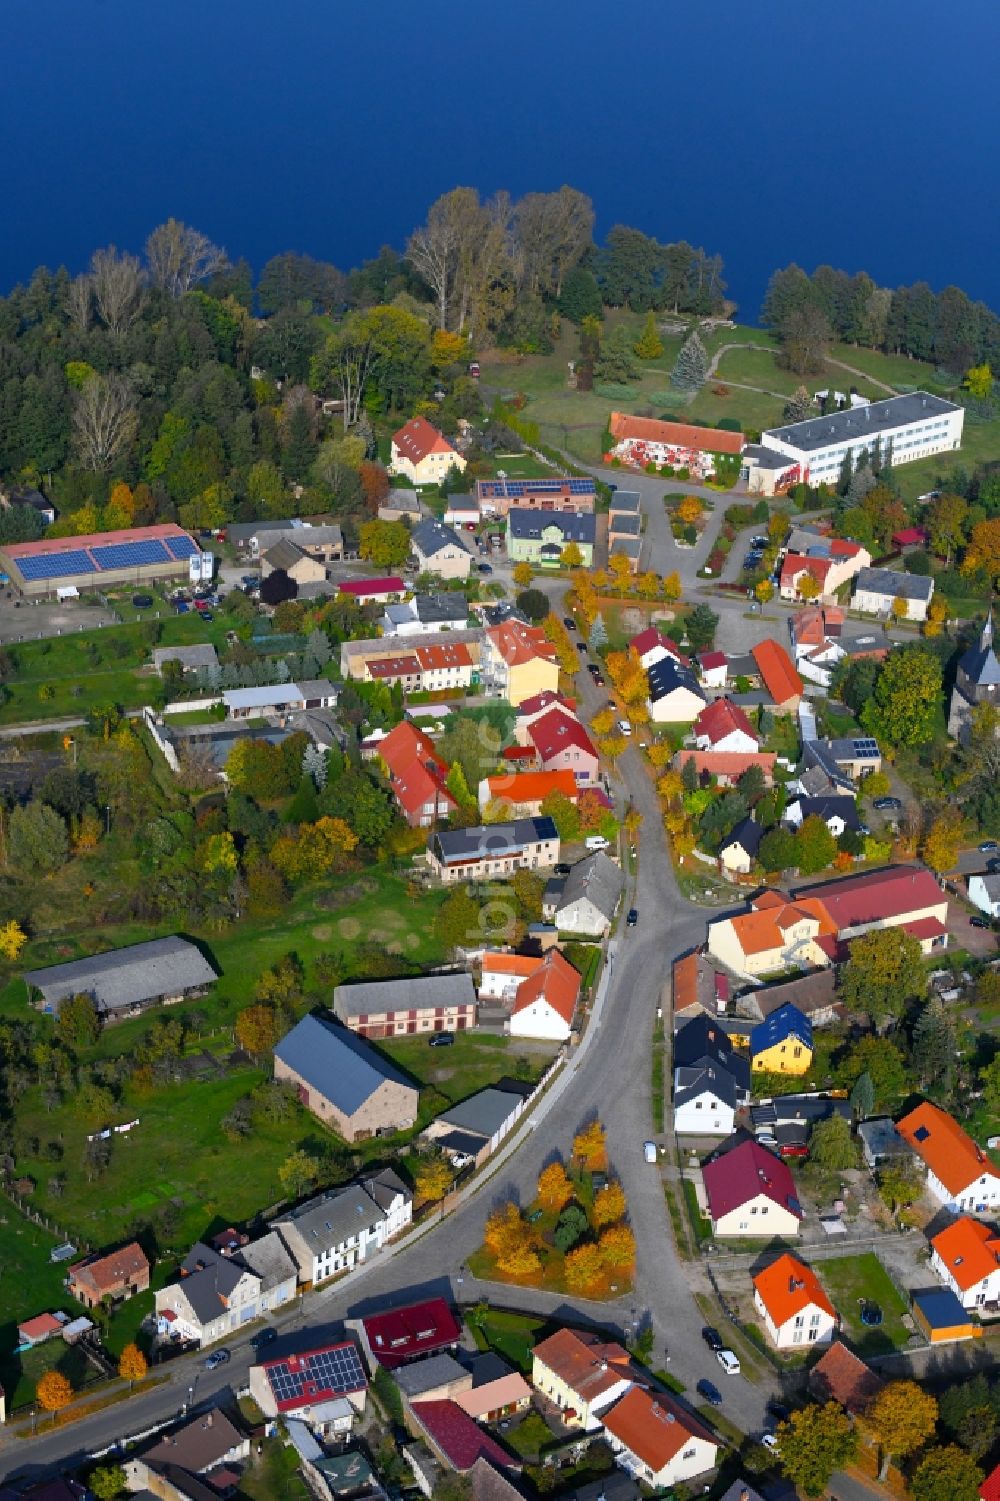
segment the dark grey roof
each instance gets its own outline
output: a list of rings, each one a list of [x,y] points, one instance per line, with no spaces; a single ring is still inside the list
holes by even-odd
[[[272,533],[281,533],[283,537],[293,541],[301,548],[324,546],[342,546],[343,539],[340,525],[336,523],[313,525],[294,521],[288,526],[280,522],[269,522],[257,527],[256,532],[259,548],[265,550],[273,545],[279,540],[276,536],[272,538]]]
[[[759,669],[755,660],[751,654],[740,655],[732,654],[727,654],[727,671],[730,677],[744,676],[753,679],[759,678]]]
[[[628,537],[616,536],[611,545],[610,555],[621,555],[637,560],[641,554],[642,542],[640,537]]]
[[[308,1014],[274,1048],[275,1055],[346,1115],[351,1116],[387,1080],[412,1088],[411,1082],[369,1044],[340,1025]]]
[[[619,865],[601,850],[573,864],[557,899],[559,911],[566,909],[581,899],[589,900],[606,919],[611,920],[624,887],[624,876]]]
[[[808,766],[820,768],[832,785],[842,787],[846,790],[853,790],[853,783],[850,777],[842,770],[834,754],[831,742],[822,740],[808,740],[803,743],[803,757]]]
[[[468,602],[464,595],[456,592],[449,594],[417,594],[412,601],[413,612],[422,623],[432,623],[456,621],[464,623],[467,619],[469,614]]]
[[[62,964],[25,972],[25,982],[40,991],[46,1003],[53,1004],[79,993],[90,994],[100,1011],[115,1010],[213,983],[217,978],[215,971],[194,944],[173,935]]]
[[[209,1324],[226,1312],[226,1302],[244,1274],[245,1268],[234,1259],[227,1258],[203,1243],[197,1243],[183,1261],[181,1285],[185,1296],[202,1324]]]
[[[398,487],[392,487],[382,504],[384,507],[400,510],[412,515],[419,515],[421,508],[419,497],[414,490]]]
[[[664,657],[653,664],[648,670],[649,694],[651,700],[655,702],[667,696],[678,688],[685,688],[699,697],[703,702],[707,702],[706,696],[702,690],[694,673],[676,662],[672,657]]]
[[[887,652],[893,648],[895,642],[877,625],[863,625],[859,622],[844,627],[835,638],[843,651],[848,655],[874,654],[876,652]]]
[[[609,526],[609,531],[639,537],[641,530],[641,516],[637,514],[633,515],[626,514],[615,516],[613,521]]]
[[[739,822],[720,846],[720,852],[729,847],[738,845],[749,855],[754,859],[765,831],[753,818],[748,816]]]
[[[270,520],[265,522],[259,521],[240,523],[230,523],[227,527],[227,539],[239,546],[244,545],[260,533],[273,532],[286,532],[294,529],[293,522],[289,520]]]
[[[822,795],[818,796],[801,796],[797,799],[803,819],[812,816],[818,816],[825,822],[834,817],[839,817],[844,821],[845,827],[856,831],[860,829],[860,822],[854,797],[845,795]]]
[[[765,1104],[751,1106],[751,1119],[755,1129],[768,1125],[774,1126],[796,1122],[808,1125],[836,1116],[849,1120],[851,1116],[851,1106],[847,1100],[813,1094],[799,1094],[795,1095],[776,1096]]]
[[[703,1066],[679,1067],[675,1070],[674,1089],[674,1110],[706,1093],[710,1093],[735,1110],[741,1102],[741,1093],[733,1076],[727,1069],[709,1063]]]
[[[855,578],[855,592],[869,592],[893,598],[900,597],[904,599],[930,601],[934,587],[934,579],[927,577],[883,568],[862,568]]]
[[[476,859],[498,858],[517,853],[538,842],[559,839],[553,819],[543,816],[463,829],[439,831],[431,836],[431,844],[441,861],[446,864]]]
[[[498,1087],[488,1087],[456,1105],[438,1117],[436,1121],[453,1128],[488,1140],[493,1137],[523,1104],[524,1096]]]
[[[572,541],[593,544],[596,536],[596,515],[592,512],[562,512],[542,511],[513,507],[508,513],[507,521],[511,537],[525,540],[540,540],[547,529],[555,527],[562,537],[564,544]]]
[[[756,444],[747,444],[743,450],[743,457],[764,469],[777,471],[786,468],[793,462],[787,454],[779,453],[775,450]]]
[[[824,1010],[836,1004],[836,971],[832,968],[827,968],[773,985],[755,988],[740,999],[753,1001],[762,1019],[783,1005],[792,1002],[806,1017],[817,1011]]]
[[[505,601],[494,604],[479,611],[486,626],[493,626],[501,624],[509,620],[516,620],[526,625],[531,623],[526,615],[512,603]]]
[[[619,489],[613,493],[609,510],[612,515],[620,512],[638,515],[641,511],[641,497],[640,492]]]
[[[675,1033],[673,1041],[673,1062],[675,1068],[691,1068],[712,1066],[729,1073],[741,1090],[749,1091],[751,1079],[750,1059],[746,1051],[734,1048],[726,1031],[718,1021],[703,1014],[691,1019]]]
[[[615,1469],[597,1479],[586,1483],[564,1495],[563,1501],[638,1501],[642,1493],[637,1482],[622,1470]],[[762,1501],[762,1498],[755,1496],[755,1501]]]
[[[198,643],[193,645],[155,648],[152,653],[153,664],[159,671],[167,661],[177,661],[186,670],[194,670],[201,667],[218,666],[218,658],[215,646],[210,643]]]
[[[196,1473],[203,1471],[218,1463],[232,1450],[239,1447],[245,1440],[245,1436],[218,1407],[202,1413],[167,1434],[159,1437],[152,1445],[141,1452],[141,1456],[146,1462],[175,1464]]]
[[[363,1185],[379,1207],[388,1210],[395,1198],[401,1194],[408,1199],[412,1199],[412,1192],[392,1169],[384,1168],[377,1175],[363,1180]]]
[[[467,553],[468,551],[457,533],[451,527],[434,517],[422,518],[412,530],[411,539],[413,546],[425,557],[431,557],[446,547],[452,545]]]
[[[263,559],[271,569],[286,571],[298,563],[306,559],[307,555],[289,536],[284,536],[263,553]]]
[[[296,1276],[296,1265],[276,1231],[271,1231],[265,1235],[243,1247],[238,1254],[241,1261],[254,1273],[261,1278],[263,1291],[267,1291]]]
[[[385,1220],[385,1214],[360,1183],[353,1183],[310,1200],[278,1221],[279,1225],[291,1225],[314,1256],[319,1255],[342,1244],[362,1228],[372,1229]]]
[[[406,1010],[421,1010],[434,1007],[475,1004],[476,995],[471,976],[467,973],[440,974],[339,985],[334,991],[333,1010],[342,1020],[354,1016]]]
[[[927,393],[918,391],[873,402],[864,407],[834,412],[762,432],[762,442],[766,447],[768,438],[781,440],[803,452],[813,452],[841,443],[869,443],[877,435],[905,425],[949,414],[958,410],[955,404]]]
[[[442,1151],[465,1156],[475,1157],[482,1149],[484,1145],[484,1139],[479,1134],[465,1131],[454,1130],[434,1137],[434,1145]]]
[[[407,1398],[414,1398],[444,1385],[461,1380],[469,1374],[465,1367],[449,1353],[439,1353],[400,1367],[392,1373],[396,1383]]]
[[[473,1390],[511,1375],[513,1370],[512,1366],[493,1351],[486,1351],[467,1356],[464,1360],[465,1368],[473,1375]]]

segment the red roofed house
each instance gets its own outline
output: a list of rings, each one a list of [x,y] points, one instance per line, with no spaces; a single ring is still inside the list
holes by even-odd
[[[512,817],[537,816],[545,799],[552,793],[560,793],[575,803],[578,795],[577,785],[573,772],[568,769],[554,769],[545,771],[506,772],[481,779],[478,790],[479,809],[485,809],[490,802],[498,802],[510,805]]]
[[[469,1472],[481,1457],[500,1469],[520,1471],[521,1463],[508,1453],[452,1399],[409,1402],[408,1408],[416,1427],[440,1462],[450,1469],[463,1473]]]
[[[104,1256],[94,1256],[69,1268],[68,1287],[71,1295],[87,1307],[95,1308],[106,1298],[115,1304],[125,1301],[138,1293],[148,1290],[150,1278],[150,1263],[138,1243],[134,1241],[119,1249]]]
[[[699,680],[702,686],[708,688],[726,688],[728,680],[728,660],[724,652],[718,651],[699,653],[697,660]]]
[[[439,484],[453,467],[460,473],[466,469],[466,460],[425,417],[419,416],[413,418],[394,434],[391,441],[389,473],[408,477],[414,485]]]
[[[518,986],[509,1026],[510,1036],[561,1042],[569,1038],[581,988],[581,976],[557,948],[551,948],[537,969]]]
[[[704,751],[726,752],[747,754],[759,751],[760,741],[746,713],[729,699],[720,698],[707,705],[694,721],[693,732],[698,749]]]
[[[932,1238],[931,1266],[944,1283],[954,1291],[967,1310],[1000,1303],[1000,1238],[989,1225],[965,1215],[953,1222]]]
[[[827,1343],[834,1337],[839,1316],[813,1270],[791,1254],[785,1253],[753,1278],[755,1307],[762,1316],[768,1335],[778,1349],[791,1349],[801,1345]]]
[[[796,714],[804,689],[804,685],[787,652],[779,643],[769,639],[751,648],[751,652],[766,690],[773,700],[776,713]]]
[[[825,539],[817,545],[816,551],[804,554],[790,552],[786,554],[782,564],[779,586],[780,598],[787,600],[801,599],[803,580],[808,577],[816,582],[819,592],[813,597],[832,604],[840,588],[856,576],[860,569],[871,565],[871,557],[868,551],[855,542],[839,539]]]
[[[415,652],[421,675],[421,690],[427,692],[439,692],[468,688],[472,682],[474,668],[471,654],[467,645],[460,643],[438,642],[417,646]]]
[[[358,1349],[352,1341],[342,1341],[251,1365],[249,1373],[250,1392],[266,1418],[297,1418],[330,1437],[344,1437],[351,1433],[355,1413],[364,1413],[367,1394],[367,1381]]]
[[[443,818],[448,818],[458,805],[446,786],[448,766],[437,754],[429,737],[407,720],[403,720],[382,739],[378,747],[378,755],[384,766],[396,802],[410,827],[426,827]]]
[[[424,1355],[454,1349],[460,1341],[461,1329],[447,1303],[440,1297],[420,1303],[347,1322],[346,1327],[357,1332],[369,1370],[373,1372],[376,1364],[392,1370]]]
[[[605,1342],[597,1335],[564,1328],[534,1346],[531,1381],[536,1390],[559,1408],[564,1425],[594,1432],[601,1426],[601,1414],[633,1385],[636,1374],[627,1351],[614,1342]]]
[[[835,1401],[853,1416],[860,1416],[884,1387],[884,1381],[846,1346],[840,1340],[836,1340],[810,1371],[808,1381],[809,1393],[819,1402]]]
[[[892,535],[893,545],[904,552],[917,548],[924,547],[928,541],[928,532],[922,527],[914,526],[896,531]]]
[[[69,1320],[65,1314],[57,1315],[47,1312],[18,1324],[18,1337],[20,1346],[33,1346],[44,1342],[60,1332]]]
[[[715,1467],[719,1446],[712,1434],[692,1413],[665,1391],[651,1392],[635,1386],[603,1416],[605,1431],[619,1466],[636,1479],[660,1491],[694,1479]]]
[[[400,576],[389,576],[384,578],[352,579],[339,583],[339,593],[352,596],[359,605],[375,602],[382,604],[401,599],[407,591],[408,586]]]
[[[786,1164],[754,1140],[747,1140],[706,1163],[703,1169],[703,1182],[714,1236],[749,1237],[797,1236],[802,1215],[792,1174]]]
[[[614,443],[605,460],[616,457],[628,464],[644,469],[650,463],[688,468],[692,480],[710,479],[715,473],[715,459],[718,454],[736,456],[742,452],[745,441],[743,434],[668,421],[639,417],[612,411],[609,420],[609,430]]]
[[[699,780],[714,777],[719,786],[734,786],[748,768],[755,765],[761,769],[766,787],[772,786],[776,756],[772,753],[746,753],[707,751],[702,752],[681,749],[674,757],[674,768],[681,772],[688,761],[693,762]]]
[[[948,1113],[926,1100],[896,1123],[898,1133],[925,1165],[927,1172],[927,1188],[933,1198],[954,1211],[979,1213],[1000,1207],[1000,1173],[985,1152]]]
[[[597,751],[586,730],[577,718],[563,709],[556,707],[533,722],[528,729],[528,735],[544,770],[567,770],[572,773],[578,787],[586,788],[599,783],[599,760]]]
[[[521,743],[525,743],[527,727],[554,706],[561,706],[571,713],[576,714],[577,700],[555,691],[545,690],[522,701],[517,707],[515,733],[516,737]]]
[[[841,943],[878,927],[902,926],[920,941],[924,954],[947,947],[947,896],[929,870],[906,866],[885,868],[803,889],[795,893],[796,900],[807,898],[821,901],[834,923]]]
[[[543,957],[489,950],[483,953],[480,985],[478,995],[480,1000],[488,999],[511,1003],[515,1000],[519,989],[543,964]]]
[[[673,640],[651,626],[642,631],[629,642],[630,649],[635,651],[643,668],[647,670],[659,661],[669,658],[680,665],[687,665],[688,659]]]

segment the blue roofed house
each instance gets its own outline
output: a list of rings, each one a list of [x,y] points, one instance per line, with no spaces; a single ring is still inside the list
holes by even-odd
[[[349,1141],[362,1140],[378,1134],[409,1128],[416,1122],[419,1093],[417,1088],[369,1043],[337,1023],[314,1014],[304,1017],[274,1048],[274,1078],[294,1084],[302,1104]]]
[[[805,1074],[811,1066],[813,1049],[812,1022],[796,1007],[789,1002],[772,1012],[763,1022],[754,1027],[750,1035],[751,1064],[754,1072]]]

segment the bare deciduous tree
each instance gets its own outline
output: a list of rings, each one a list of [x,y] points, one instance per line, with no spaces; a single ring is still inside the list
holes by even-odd
[[[146,263],[153,284],[173,297],[183,296],[194,286],[230,264],[225,250],[215,245],[202,232],[171,218],[151,233],[146,242]]]
[[[77,333],[83,335],[90,329],[93,313],[93,285],[90,275],[82,274],[72,280],[66,290],[64,304],[66,313],[72,326]]]
[[[94,252],[91,263],[91,279],[94,297],[99,315],[111,333],[118,338],[128,331],[141,314],[145,294],[142,269],[138,258],[127,253],[119,256],[115,245]]]
[[[77,395],[73,413],[73,438],[78,457],[84,468],[97,473],[107,472],[118,457],[125,452],[135,437],[138,427],[138,417],[135,397],[129,382],[115,373],[106,377],[95,375],[88,379]]]
[[[460,253],[460,237],[457,211],[459,198],[472,197],[478,208],[478,196],[473,189],[456,189],[437,200],[430,208],[426,225],[414,231],[407,245],[407,256],[434,294],[437,310],[439,329],[447,328],[449,306]]]
[[[327,346],[331,374],[337,385],[343,402],[343,424],[345,433],[357,424],[373,357],[372,338],[361,320],[355,318],[348,321],[343,333],[332,337]]]
[[[591,198],[564,184],[557,193],[530,193],[517,203],[514,218],[515,261],[519,272],[519,284],[531,291],[559,296],[566,275],[579,261],[591,243],[595,215]]]

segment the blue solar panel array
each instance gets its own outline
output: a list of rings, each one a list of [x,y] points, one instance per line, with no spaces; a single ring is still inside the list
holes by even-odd
[[[43,580],[84,573],[93,573],[97,571],[93,562],[87,552],[76,550],[45,555],[14,558],[18,568],[26,580]]]
[[[161,541],[153,539],[106,545],[92,547],[91,552],[95,561],[101,569],[112,569],[136,567],[167,562],[171,560]]]
[[[314,1395],[318,1393],[359,1391],[366,1385],[364,1373],[356,1348],[351,1344],[323,1351],[310,1353],[294,1362],[286,1361],[276,1362],[267,1366],[268,1381],[277,1402],[292,1402],[306,1394]]]
[[[171,538],[166,539],[165,544],[169,552],[175,560],[182,561],[200,550],[191,538],[184,536],[183,537]]]
[[[482,493],[487,496],[497,497],[505,495],[512,498],[519,498],[527,494],[539,495],[561,494],[565,488],[573,495],[589,495],[595,493],[596,483],[593,479],[580,478],[552,478],[529,480],[513,480],[486,482],[482,483]]]

